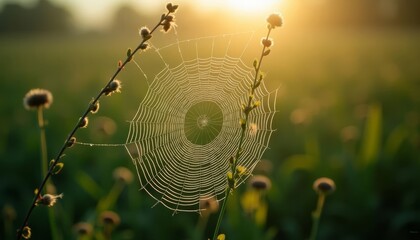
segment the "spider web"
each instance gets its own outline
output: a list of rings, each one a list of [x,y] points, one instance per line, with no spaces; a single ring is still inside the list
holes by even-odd
[[[240,124],[242,104],[247,102],[250,88],[256,71],[242,61],[249,55],[247,62],[251,62],[260,50],[259,40],[255,40],[252,32],[191,39],[174,43],[161,47],[152,46],[147,51],[142,53],[144,61],[134,62],[148,86],[146,93],[129,125],[128,135],[125,144],[102,144],[82,143],[78,144],[93,146],[124,146],[135,165],[141,188],[157,201],[155,205],[161,204],[177,213],[178,211],[187,212],[200,212],[200,201],[215,197],[219,201],[223,199],[227,184],[226,174],[230,170],[229,159],[236,154],[242,130]],[[246,166],[247,172],[239,181],[238,185],[245,181],[261,158],[268,146],[271,135],[275,130],[272,128],[276,105],[277,90],[269,91],[263,81],[254,93],[254,98],[262,103],[250,113],[238,165]]]
[[[158,48],[154,46],[147,51],[148,56],[143,57],[152,65],[136,63],[147,82],[152,75],[147,92],[130,124],[128,135],[125,146],[136,168],[141,187],[160,204],[174,211],[200,211],[200,200],[214,197],[219,200],[223,199],[227,184],[226,174],[229,169],[229,158],[235,155],[238,147],[241,131],[239,122],[241,117],[241,105],[247,101],[250,87],[255,74],[254,68],[247,66],[242,59],[249,48],[253,33],[244,33],[209,37],[182,41]],[[250,174],[267,148],[273,130],[272,125],[275,109],[277,90],[269,92],[263,82],[254,95],[262,104],[250,114],[241,156],[237,163],[244,166]],[[253,42],[256,48],[261,47]],[[252,58],[246,61],[252,62]]]

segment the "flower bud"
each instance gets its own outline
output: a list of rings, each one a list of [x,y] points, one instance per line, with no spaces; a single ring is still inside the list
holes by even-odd
[[[81,128],[85,128],[87,127],[89,122],[88,117],[85,117],[81,120],[80,121],[78,127]]]
[[[25,226],[22,231],[21,234],[21,236],[25,239],[30,239],[31,237],[31,228],[29,226]]]
[[[269,27],[273,29],[276,27],[281,27],[283,23],[283,21],[279,14],[271,14],[267,19],[268,24],[269,22]]]
[[[62,199],[63,197],[63,193],[62,193],[58,195],[47,194],[43,194],[45,195],[39,197],[36,202],[36,205],[40,204],[45,205],[49,207],[50,207],[54,206],[57,201],[57,199]]]
[[[150,34],[150,30],[146,27],[142,27],[139,32],[140,32],[140,34],[143,39],[144,40],[148,40],[153,36]]]
[[[316,180],[313,185],[313,189],[319,194],[329,194],[335,191],[336,187],[334,182],[332,179],[324,177],[323,177]]]

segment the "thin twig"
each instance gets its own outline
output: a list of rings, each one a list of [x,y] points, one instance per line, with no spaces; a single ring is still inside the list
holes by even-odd
[[[17,234],[17,240],[21,239],[24,228],[28,225],[28,221],[46,183],[53,173],[53,171],[58,163],[59,163],[65,151],[68,147],[68,143],[75,134],[80,127],[81,122],[84,120],[91,110],[91,106],[95,105],[104,94],[104,90],[109,86],[112,81],[114,81],[126,64],[129,63],[136,53],[140,50],[143,45],[149,38],[143,38],[139,45],[127,57],[123,63],[119,65],[117,69],[105,86],[101,90],[97,95],[90,103],[64,142],[60,150],[54,159],[41,183],[37,189],[36,193],[34,197],[31,205]],[[150,35],[152,35],[158,27],[162,25],[165,19],[172,12],[168,11],[165,15],[160,18],[160,20],[150,32]]]

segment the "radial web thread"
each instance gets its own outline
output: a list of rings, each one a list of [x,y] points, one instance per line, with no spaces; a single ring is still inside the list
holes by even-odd
[[[240,138],[241,128],[239,123],[241,115],[241,105],[247,101],[250,87],[256,71],[241,60],[249,52],[255,57],[258,51],[249,51],[261,48],[256,41],[251,42],[254,33],[244,33],[209,37],[181,41],[159,48],[152,46],[141,59],[147,59],[143,62],[136,63],[149,85],[147,92],[130,124],[127,140],[124,145],[135,165],[142,190],[144,190],[159,203],[174,211],[200,211],[199,200],[213,197],[222,200],[227,185],[226,174],[229,168],[229,158],[236,153]],[[245,166],[250,174],[268,146],[273,129],[272,125],[275,109],[277,90],[268,91],[264,83],[255,92],[255,99],[261,101],[261,105],[251,112],[241,155],[238,164]],[[251,56],[246,62],[253,62]],[[148,61],[154,64],[147,65]],[[254,45],[252,50],[250,44]]]

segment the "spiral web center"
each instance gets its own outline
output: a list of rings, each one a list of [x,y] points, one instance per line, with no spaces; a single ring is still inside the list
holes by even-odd
[[[204,145],[209,143],[215,139],[219,134],[221,130],[223,122],[223,116],[220,107],[216,103],[209,101],[204,101],[194,105],[190,107],[185,116],[185,120],[184,131],[186,137],[191,143],[200,145]]]

